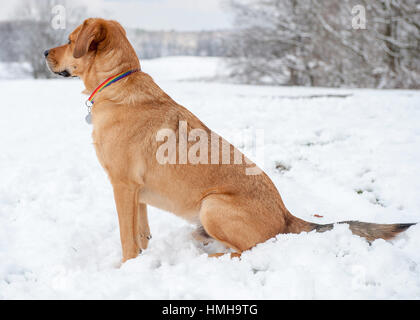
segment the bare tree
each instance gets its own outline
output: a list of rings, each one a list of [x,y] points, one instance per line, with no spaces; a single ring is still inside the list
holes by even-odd
[[[69,32],[74,27],[75,23],[79,23],[83,19],[84,13],[83,9],[70,6],[68,2],[64,0],[60,1],[54,0],[21,0],[15,9],[15,15],[17,19],[17,25],[18,33],[16,38],[14,44],[22,54],[22,59],[30,64],[33,78],[47,78],[52,77],[51,72],[47,69],[43,53],[47,49],[65,43]],[[58,12],[54,12],[54,8],[57,8],[57,5],[61,5],[65,10],[65,17],[61,18],[65,20],[65,27],[55,26],[52,20],[57,16]]]
[[[419,38],[420,4],[418,0],[325,0],[321,1],[311,0],[231,0],[231,6],[235,16],[236,31],[230,42],[230,64],[233,76],[243,82],[289,85],[324,86],[341,87],[339,86],[420,88],[420,77]],[[352,8],[361,3],[367,9],[367,30],[355,30],[352,25]]]
[[[398,1],[383,0],[373,2],[371,5],[372,18],[374,26],[372,35],[380,45],[384,58],[384,62],[386,66],[386,70],[389,80],[398,88],[408,87],[415,88],[419,88],[420,64],[420,2],[417,0],[404,0]]]

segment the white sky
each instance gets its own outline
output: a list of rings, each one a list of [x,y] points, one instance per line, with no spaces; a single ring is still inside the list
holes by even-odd
[[[88,8],[89,15],[117,20],[126,27],[139,27],[145,29],[158,30],[162,29],[167,30],[202,30],[225,29],[230,27],[232,18],[229,11],[225,7],[226,0],[73,0],[72,3],[81,3]],[[0,5],[0,20],[4,20],[9,19],[14,6],[18,4],[20,0],[13,0],[9,1],[1,0]]]

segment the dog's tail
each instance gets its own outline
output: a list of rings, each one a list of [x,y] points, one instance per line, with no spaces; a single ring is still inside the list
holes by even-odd
[[[369,223],[354,221],[342,221],[337,224],[348,224],[350,229],[353,234],[363,237],[369,241],[381,238],[382,239],[388,240],[393,238],[400,233],[406,230],[410,227],[417,224],[415,223],[393,224],[383,224]],[[322,225],[308,222],[298,218],[290,214],[287,219],[287,224],[286,233],[294,233],[309,232],[315,230],[318,232],[325,232],[333,229],[334,224],[326,224]]]

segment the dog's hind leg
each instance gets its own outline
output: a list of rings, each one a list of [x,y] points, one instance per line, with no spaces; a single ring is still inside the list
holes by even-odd
[[[230,257],[238,257],[242,252],[251,248],[257,244],[267,240],[276,234],[274,231],[272,235],[267,231],[267,227],[262,225],[263,221],[259,221],[257,215],[250,213],[240,200],[233,197],[220,195],[214,195],[203,200],[200,212],[200,220],[206,232],[213,238],[224,244],[228,247],[237,252]],[[217,257],[223,254],[214,254],[209,257]]]

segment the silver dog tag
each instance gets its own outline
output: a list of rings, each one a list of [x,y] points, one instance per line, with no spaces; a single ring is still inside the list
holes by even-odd
[[[87,123],[87,124],[91,125],[92,123],[92,115],[90,111],[86,116],[85,119]]]

